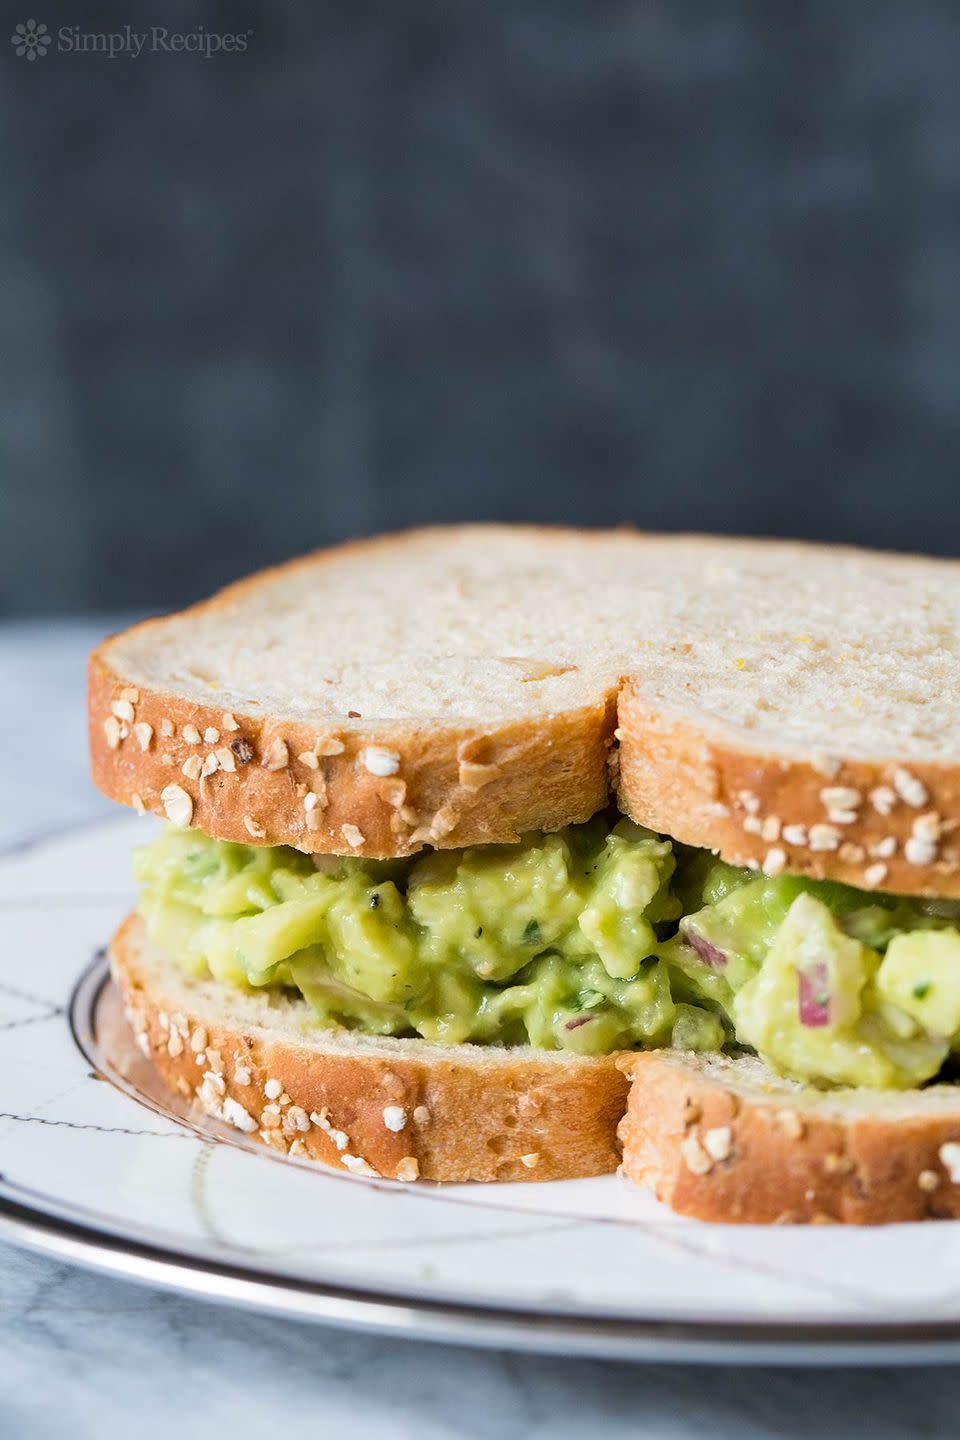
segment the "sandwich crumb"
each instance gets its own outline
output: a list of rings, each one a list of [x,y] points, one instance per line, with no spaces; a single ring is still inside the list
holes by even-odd
[[[430,833],[429,838],[435,840],[441,839],[454,829],[460,818],[460,811],[452,805],[447,804],[441,807],[434,816],[429,828]]]
[[[285,1155],[288,1151],[288,1143],[286,1139],[279,1128],[273,1128],[269,1129],[260,1129],[259,1134],[260,1138],[263,1142],[276,1150],[280,1153]]]
[[[393,809],[398,809],[404,804],[407,787],[405,782],[398,778],[384,779],[377,788],[377,793],[383,801]]]
[[[222,717],[221,722],[221,726],[224,731],[231,732],[237,731],[240,727],[233,714],[229,712],[225,712]]]
[[[785,851],[779,847],[774,847],[767,851],[762,867],[767,876],[777,876],[786,868],[787,858]]]
[[[199,731],[195,725],[188,723],[183,727],[182,732],[183,739],[190,745],[199,745],[201,742],[201,736]]]
[[[148,752],[153,738],[154,731],[152,726],[145,722],[139,722],[134,727],[134,734],[142,752]]]
[[[314,746],[314,752],[317,756],[330,757],[343,753],[345,749],[345,742],[336,735],[318,736]]]
[[[353,1155],[345,1151],[340,1158],[344,1167],[354,1174],[363,1175],[371,1177],[379,1177],[379,1172],[362,1157]]]
[[[539,1164],[540,1156],[538,1152],[530,1152],[519,1156],[520,1163],[529,1169],[534,1169]]]
[[[713,1161],[722,1161],[728,1159],[732,1152],[732,1132],[730,1126],[722,1126],[709,1129],[704,1133],[702,1143],[707,1154]]]
[[[874,788],[869,792],[869,800],[874,810],[880,815],[885,817],[890,815],[897,803],[898,798],[894,789],[889,786],[882,785]]]
[[[103,724],[104,731],[108,746],[112,749],[118,749],[121,741],[121,730],[120,723],[116,717],[112,715],[107,717]]]
[[[332,1141],[338,1150],[345,1151],[350,1139],[345,1132],[333,1126],[329,1114],[328,1107],[323,1107],[319,1112],[315,1111],[311,1112],[309,1117],[312,1123],[324,1132]]]
[[[353,848],[357,848],[364,844],[364,835],[356,825],[351,823],[346,823],[341,826],[341,833],[348,843]]]
[[[713,1168],[713,1160],[704,1149],[695,1133],[689,1132],[680,1143],[680,1152],[687,1169],[692,1173],[699,1176],[707,1174]]]
[[[383,1121],[386,1128],[395,1133],[399,1133],[405,1128],[407,1121],[407,1112],[401,1105],[386,1105],[383,1110]]]
[[[270,771],[277,771],[286,768],[289,762],[289,752],[286,743],[279,737],[274,737],[267,748],[262,757],[261,766]]]
[[[493,781],[501,774],[501,767],[495,763],[483,764],[461,759],[458,770],[458,783],[462,789],[472,792],[477,791]],[[616,756],[616,752],[611,752],[611,759]]]
[[[960,1143],[953,1141],[944,1143],[939,1149],[938,1156],[952,1184],[960,1184]]]
[[[820,790],[820,800],[827,811],[855,812],[862,803],[862,793],[853,786],[828,786]]]
[[[400,763],[400,756],[397,752],[381,746],[367,746],[361,753],[360,759],[364,767],[369,773],[382,778],[386,778],[393,775],[398,771]]]
[[[898,768],[893,773],[892,782],[897,795],[907,804],[913,808],[922,808],[927,802],[929,798],[928,790],[920,779],[904,768]]]
[[[258,1123],[240,1103],[228,1095],[223,1102],[223,1116],[226,1121],[245,1133],[254,1133],[258,1127]]]
[[[188,828],[193,817],[193,801],[190,795],[178,784],[171,784],[163,788],[160,797],[167,819],[173,824],[181,828]]]
[[[931,1193],[939,1187],[940,1181],[939,1175],[933,1170],[926,1169],[919,1172],[917,1179],[917,1186],[924,1192]]]
[[[911,830],[914,837],[938,843],[944,830],[944,824],[938,812],[932,811],[917,816],[912,823]]]
[[[805,1131],[804,1121],[795,1109],[789,1108],[784,1108],[776,1112],[775,1118],[778,1127],[788,1138],[797,1141],[803,1138]]]
[[[920,867],[933,864],[937,857],[938,849],[937,843],[924,836],[913,834],[904,843],[904,856],[909,864]]]
[[[218,745],[220,738],[220,731],[216,727],[208,726],[203,733],[203,739],[206,744],[213,745]]]
[[[419,1176],[420,1170],[418,1159],[412,1155],[401,1159],[396,1168],[396,1180],[408,1183],[415,1181]]]

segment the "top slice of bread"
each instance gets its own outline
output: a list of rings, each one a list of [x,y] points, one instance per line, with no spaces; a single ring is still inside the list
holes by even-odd
[[[902,893],[960,894],[960,571],[960,563],[792,543],[489,526],[423,530],[339,547],[254,576],[175,616],[146,622],[102,644],[90,660],[90,736],[95,780],[108,795],[230,839],[377,856],[496,841],[585,819],[607,801],[619,769],[619,803],[642,823],[740,863],[789,870]]]

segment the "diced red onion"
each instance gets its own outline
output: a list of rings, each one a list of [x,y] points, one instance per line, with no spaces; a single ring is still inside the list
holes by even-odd
[[[590,1022],[593,1017],[590,1015],[581,1015],[565,1023],[565,1028],[568,1032],[574,1030]]]
[[[830,997],[828,964],[824,961],[815,961],[803,970],[798,970],[798,1006],[800,1023],[809,1028],[821,1028],[830,1024]]]
[[[683,934],[686,941],[695,951],[704,964],[713,969],[724,969],[727,963],[727,955],[710,941],[692,929],[684,928]]]

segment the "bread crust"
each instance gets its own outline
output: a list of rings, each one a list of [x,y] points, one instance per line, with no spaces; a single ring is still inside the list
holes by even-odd
[[[376,858],[408,855],[424,848],[514,841],[527,830],[552,830],[587,819],[617,793],[621,807],[640,823],[693,845],[715,850],[732,863],[792,872],[895,893],[960,898],[960,767],[925,762],[903,770],[894,755],[887,761],[780,752],[749,744],[749,734],[670,715],[644,696],[641,669],[599,689],[591,704],[496,725],[349,721],[326,737],[344,749],[309,760],[317,740],[315,729],[278,718],[235,713],[236,730],[224,730],[224,713],[164,690],[143,688],[112,668],[108,640],[90,656],[88,714],[93,777],[102,792],[121,803],[162,815],[164,790],[177,785],[187,820],[215,838],[261,844],[287,844],[314,853],[351,853]],[[239,581],[188,613],[219,609],[279,574],[323,562],[315,554]],[[397,756],[397,773],[386,778],[371,773],[363,763],[370,746]],[[378,550],[396,543],[394,535],[326,551],[333,558],[358,549],[375,563]],[[197,776],[193,771],[226,749],[232,767]],[[855,793],[855,806],[828,805],[824,793]],[[543,539],[570,531],[517,527]],[[154,619],[134,628],[134,634],[165,622]],[[276,768],[266,768],[278,752],[288,758]],[[835,547],[838,562],[854,551]],[[220,738],[209,744],[201,737],[215,730]],[[118,719],[116,705],[134,719]]]
[[[173,1091],[280,1151],[363,1173],[403,1180],[422,1178],[444,1182],[552,1180],[600,1175],[616,1169],[620,1158],[615,1128],[624,1111],[628,1081],[612,1057],[592,1058],[468,1046],[446,1048],[416,1041],[381,1044],[371,1038],[352,1048],[337,1043],[324,1050],[321,1030],[297,1044],[287,1036],[227,1021],[197,986],[195,1004],[184,1004],[186,981],[169,961],[169,994],[155,965],[145,966],[143,923],[131,914],[113,937],[109,950],[111,968],[138,1043]]]
[[[408,855],[430,845],[440,848],[515,841],[527,830],[553,830],[588,819],[608,802],[608,757],[615,723],[615,693],[598,696],[596,704],[496,727],[391,725],[359,729],[330,727],[326,738],[343,747],[338,754],[313,757],[317,728],[235,714],[236,730],[224,730],[224,713],[163,691],[135,687],[110,669],[98,649],[88,666],[88,730],[93,780],[105,795],[130,807],[164,815],[164,789],[175,784],[190,798],[190,824],[219,839],[268,845],[290,845],[308,853],[356,854],[374,859]],[[396,776],[376,776],[363,763],[370,746],[397,756]],[[233,769],[217,768],[211,775],[187,776],[182,768],[227,749]],[[130,704],[134,714],[117,744],[112,706]],[[268,768],[274,755],[288,757],[278,769]],[[219,733],[216,743],[202,742],[208,730]],[[185,731],[201,736],[200,744],[185,739]]]
[[[618,699],[619,804],[636,821],[687,844],[716,851],[729,863],[845,882],[858,887],[894,893],[947,897],[960,896],[960,852],[952,836],[960,815],[960,772],[950,767],[913,763],[906,773],[895,759],[874,762],[825,756],[786,756],[747,748],[737,737],[660,712],[645,701],[637,681],[624,685]],[[908,858],[918,824],[943,837],[932,863],[912,863]],[[833,822],[823,795],[846,789],[859,798],[840,823]],[[869,797],[884,791],[882,814]],[[829,849],[812,848],[812,838],[833,846]],[[824,827],[823,835],[811,834],[814,826]]]
[[[653,1188],[658,1198],[680,1214],[720,1223],[847,1223],[863,1225],[960,1217],[960,1190],[941,1154],[942,1147],[960,1140],[960,1089],[953,1109],[903,1115],[885,1112],[882,1100],[873,1111],[843,1116],[841,1104],[831,1112],[771,1087],[771,1096],[747,1094],[701,1068],[693,1058],[664,1050],[620,1056],[619,1064],[632,1082],[627,1110],[619,1128],[625,1174],[636,1183]]]

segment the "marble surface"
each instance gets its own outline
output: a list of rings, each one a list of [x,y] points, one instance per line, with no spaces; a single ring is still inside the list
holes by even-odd
[[[634,1366],[463,1350],[348,1334],[230,1311],[95,1276],[0,1245],[0,1432],[6,1436],[109,1440],[129,1434],[149,1440],[188,1418],[188,1434],[249,1428],[251,1414],[350,1437],[530,1437],[601,1436],[766,1437],[851,1436],[867,1430],[878,1440],[901,1436],[944,1437],[955,1434],[960,1378],[954,1368],[848,1372]],[[0,847],[109,813],[86,779],[83,728],[83,661],[87,646],[107,625],[71,622],[54,626],[22,625],[0,631],[0,783]],[[57,755],[57,766],[24,764],[25,753]]]

